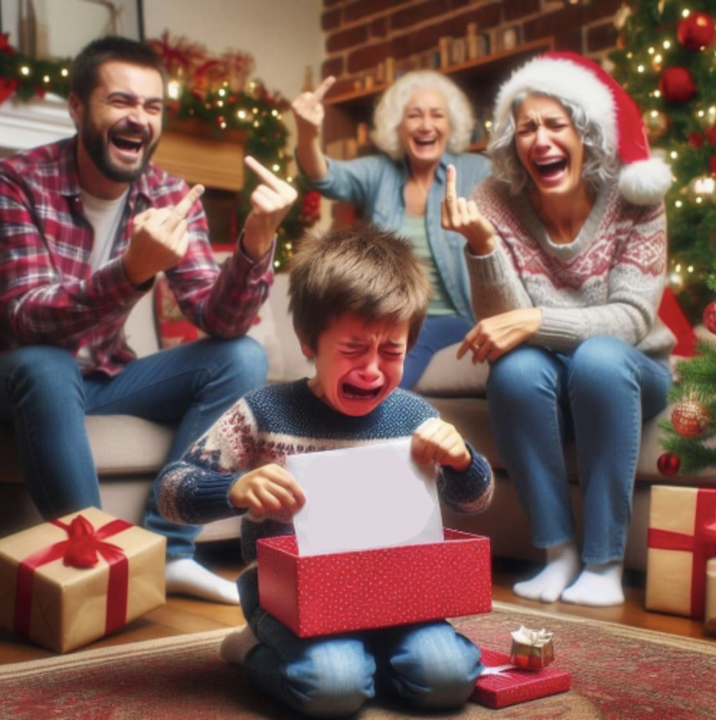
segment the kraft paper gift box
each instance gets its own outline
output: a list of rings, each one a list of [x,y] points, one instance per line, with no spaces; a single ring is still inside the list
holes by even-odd
[[[398,625],[416,622],[491,612],[491,572],[489,539],[458,531],[444,529],[444,542],[299,557],[295,536],[285,536],[259,540],[258,545],[258,576],[260,605],[300,637],[305,637]]]
[[[707,562],[706,595],[705,627],[708,632],[716,634],[716,559],[712,559]]]
[[[483,674],[478,677],[472,699],[476,703],[497,709],[569,691],[571,687],[571,675],[568,671],[552,666],[537,671],[518,668],[511,664],[509,655],[486,649],[481,647],[481,660],[487,668],[504,668],[497,674]]]
[[[0,540],[0,625],[56,652],[67,652],[112,632],[165,602],[165,556],[166,538],[115,518],[95,508],[89,508],[54,521],[44,523]]]
[[[716,490],[681,487],[656,486],[651,489],[650,521],[648,535],[646,609],[703,619],[705,613],[706,573],[707,559],[716,556]]]

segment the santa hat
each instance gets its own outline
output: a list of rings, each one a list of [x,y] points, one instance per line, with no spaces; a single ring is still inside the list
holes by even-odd
[[[566,52],[549,52],[530,61],[513,73],[500,89],[495,103],[494,120],[496,135],[511,116],[513,103],[518,94],[535,92],[549,95],[581,107],[601,129],[609,145],[614,148],[621,162],[618,184],[622,195],[633,204],[646,205],[660,201],[669,189],[672,179],[670,168],[662,159],[651,156],[641,113],[633,99],[600,65],[577,54]]]

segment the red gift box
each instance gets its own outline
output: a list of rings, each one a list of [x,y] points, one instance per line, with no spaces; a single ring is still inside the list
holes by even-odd
[[[260,606],[301,637],[306,637],[491,612],[490,539],[445,528],[443,542],[351,552],[298,557],[295,536],[283,536],[260,540],[258,544],[258,577]]]
[[[471,699],[477,703],[494,709],[498,709],[524,702],[568,691],[571,687],[571,674],[565,670],[551,666],[538,671],[522,669],[509,669],[498,675],[481,675],[476,682],[476,687]],[[481,653],[483,663],[487,668],[510,664],[510,655],[482,648]]]

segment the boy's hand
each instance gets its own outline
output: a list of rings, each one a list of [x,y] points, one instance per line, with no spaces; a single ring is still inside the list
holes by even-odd
[[[291,474],[282,467],[272,463],[245,474],[232,486],[229,496],[230,501],[236,508],[245,508],[251,511],[253,515],[260,516],[268,514],[293,516],[305,503],[305,496],[302,490]]]
[[[448,466],[457,472],[463,472],[468,469],[472,461],[471,455],[465,444],[463,439],[454,426],[438,418],[431,418],[417,428],[412,437],[412,454],[419,463],[426,464],[434,462],[444,466]]]
[[[473,254],[480,256],[490,254],[494,249],[495,243],[494,238],[495,232],[493,226],[479,211],[475,202],[462,197],[457,197],[457,171],[453,165],[448,165],[446,175],[445,197],[441,209],[441,228],[458,233],[465,237]]]
[[[275,233],[297,197],[297,191],[289,184],[276,176],[251,156],[245,156],[245,163],[259,178],[261,182],[251,194],[250,201],[252,208],[245,222],[244,229],[243,248],[247,255],[254,261],[259,261],[269,249],[273,240]]]

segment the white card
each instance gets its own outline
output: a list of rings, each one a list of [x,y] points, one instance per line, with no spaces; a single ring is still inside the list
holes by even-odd
[[[410,439],[354,448],[289,456],[285,466],[306,493],[306,504],[294,517],[299,556],[305,556],[425,543],[439,542],[443,540],[442,522],[433,465],[422,466],[413,460],[410,450]]]

